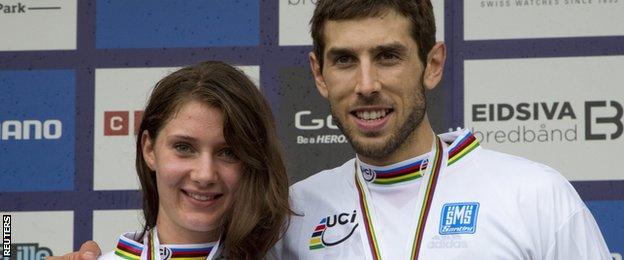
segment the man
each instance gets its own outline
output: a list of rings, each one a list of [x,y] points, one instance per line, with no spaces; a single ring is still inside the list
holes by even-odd
[[[441,79],[446,54],[444,43],[435,43],[435,27],[431,3],[426,0],[415,1],[395,0],[319,0],[311,22],[314,51],[308,56],[318,91],[329,101],[333,116],[358,156],[337,168],[318,173],[292,186],[291,198],[294,211],[302,215],[293,217],[289,229],[277,250],[283,259],[582,259],[612,259],[594,219],[571,185],[557,172],[545,166],[516,157],[482,149],[469,131],[460,131],[435,137],[426,114],[425,91],[435,88]]]
[[[441,80],[446,54],[445,44],[435,42],[435,26],[431,3],[427,0],[345,0],[339,1],[319,0],[311,22],[314,50],[308,57],[319,93],[328,99],[333,116],[355,150],[357,157],[337,168],[321,172],[292,186],[291,197],[293,208],[298,215],[293,217],[287,233],[275,250],[279,259],[570,259],[610,259],[609,252],[594,219],[573,188],[559,173],[545,166],[519,158],[482,149],[469,131],[462,131],[435,136],[427,118],[425,92],[436,87]],[[79,256],[93,244],[85,244],[85,250],[66,257]]]

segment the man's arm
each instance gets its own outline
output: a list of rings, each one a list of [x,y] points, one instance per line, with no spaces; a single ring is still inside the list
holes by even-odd
[[[557,231],[555,235],[555,239],[548,251],[546,259],[582,259],[611,260],[612,258],[599,228],[593,217],[587,208],[583,207],[569,218]]]
[[[101,255],[101,250],[97,244],[93,241],[87,241],[81,245],[79,251],[66,254],[62,256],[55,256],[47,257],[46,260],[93,260],[97,259],[97,257]]]

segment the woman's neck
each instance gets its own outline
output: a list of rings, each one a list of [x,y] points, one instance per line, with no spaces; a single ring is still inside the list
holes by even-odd
[[[220,229],[211,230],[207,231],[200,231],[190,230],[165,219],[163,219],[167,216],[160,217],[165,214],[159,214],[159,218],[157,220],[158,238],[161,244],[197,244],[213,242],[218,241],[220,237],[221,231]]]

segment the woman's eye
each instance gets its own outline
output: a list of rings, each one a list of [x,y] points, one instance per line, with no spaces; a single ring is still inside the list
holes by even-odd
[[[188,154],[192,153],[193,150],[191,146],[187,144],[179,143],[181,144],[176,144],[174,147],[177,152],[180,153],[184,154]]]
[[[230,161],[238,161],[239,159],[238,157],[231,148],[224,148],[219,151],[219,156],[225,158]]]

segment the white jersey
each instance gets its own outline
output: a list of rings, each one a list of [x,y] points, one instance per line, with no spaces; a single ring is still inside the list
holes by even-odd
[[[611,259],[607,246],[593,217],[574,189],[564,177],[551,168],[525,159],[480,148],[474,136],[468,131],[439,135],[444,144],[443,159],[420,240],[418,259]],[[363,210],[356,182],[356,159],[352,159],[339,167],[321,172],[291,186],[291,202],[293,209],[300,216],[293,216],[289,227],[283,239],[276,247],[276,253],[283,259],[376,259],[373,252],[379,252],[377,259],[409,259],[416,232],[416,223],[422,222],[419,201],[426,201],[424,189],[430,187],[427,173],[423,178],[402,176],[408,180],[382,183],[371,177],[367,170],[357,171],[366,181],[364,186],[369,195],[367,204],[371,211]],[[416,158],[406,163],[412,165],[420,159],[420,175],[429,161]],[[376,240],[378,251],[372,250],[371,240]],[[367,223],[373,227],[375,235],[371,238]]]

